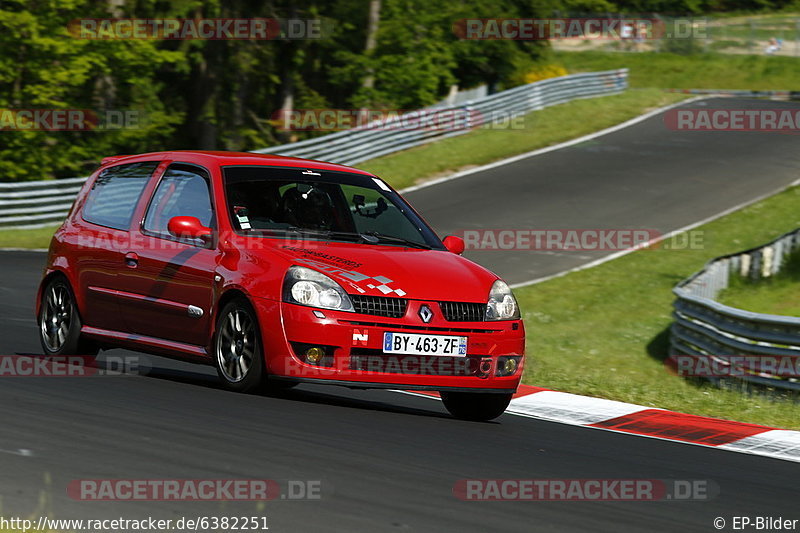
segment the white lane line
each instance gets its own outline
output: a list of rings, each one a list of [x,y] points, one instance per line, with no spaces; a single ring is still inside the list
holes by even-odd
[[[7,248],[0,248],[0,252],[41,252],[48,252],[48,249],[42,248],[20,248],[11,247]]]
[[[588,141],[618,131],[636,124],[674,108],[699,101],[715,98],[715,95],[704,95],[680,101],[654,110],[609,128],[568,141],[501,160],[406,188],[399,192],[403,194],[439,184],[515,162],[524,159],[544,154]],[[647,243],[651,245],[670,238],[677,234],[688,231],[781,192],[800,183],[799,179],[790,184],[732,207],[714,215],[672,231]],[[511,289],[532,285],[564,276],[570,273],[594,267],[641,249],[641,246],[615,252],[576,267],[550,275],[512,284]]]
[[[687,225],[669,232],[642,245],[615,252],[579,266],[550,275],[510,285],[512,289],[528,286],[564,276],[571,273],[591,268],[634,252],[668,239],[676,235],[690,230],[713,221],[727,215],[770,197],[800,184],[800,179],[799,179],[759,196],[741,203],[698,221]]]
[[[481,166],[473,168],[416,185],[398,191],[402,194],[433,186],[469,175],[481,172],[528,158],[558,150],[578,144],[615,132],[639,123],[652,117],[676,107],[702,100],[713,98],[713,96],[705,95],[688,99],[656,109],[624,122],[608,128],[567,141],[514,156]]]
[[[0,449],[0,453],[15,455],[26,457],[30,457],[34,455],[32,451],[27,449],[23,449],[11,450]]]

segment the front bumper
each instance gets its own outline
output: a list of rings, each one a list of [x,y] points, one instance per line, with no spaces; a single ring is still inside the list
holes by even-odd
[[[522,321],[472,322],[449,322],[444,320],[436,302],[410,301],[404,317],[398,318],[317,309],[291,304],[261,300],[256,305],[261,321],[267,369],[270,376],[301,381],[327,383],[362,388],[403,388],[413,390],[465,390],[489,392],[512,392],[517,389],[523,372],[525,333]],[[405,333],[467,337],[467,357],[383,354],[383,336],[386,331]],[[315,364],[310,364],[304,354],[311,347],[321,348],[325,355]],[[434,318],[428,323],[423,323],[418,314],[421,304],[427,304],[434,312]],[[515,361],[516,369],[508,374],[505,364],[509,358]]]

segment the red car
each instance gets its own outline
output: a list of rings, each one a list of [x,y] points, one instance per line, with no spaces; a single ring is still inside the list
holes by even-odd
[[[316,161],[248,153],[179,151],[107,158],[84,185],[68,217],[55,234],[36,301],[41,343],[46,354],[96,354],[98,350],[121,347],[215,365],[223,385],[236,391],[252,391],[264,385],[278,387],[304,382],[337,384],[350,387],[440,391],[444,404],[455,417],[483,420],[495,418],[505,410],[522,377],[525,335],[517,303],[508,285],[486,269],[460,256],[465,243],[455,236],[441,240],[406,201],[380,178],[353,168]]]

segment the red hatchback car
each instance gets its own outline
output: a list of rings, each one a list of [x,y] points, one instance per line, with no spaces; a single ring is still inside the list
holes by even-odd
[[[41,342],[46,354],[96,354],[98,350],[121,347],[214,365],[226,388],[250,392],[262,386],[284,387],[303,382],[338,384],[350,387],[440,391],[445,406],[454,416],[484,421],[501,415],[519,384],[523,368],[525,334],[517,303],[508,285],[488,270],[460,256],[465,244],[457,236],[441,240],[406,201],[380,178],[350,167],[294,158],[246,153],[178,151],[108,158],[86,182],[64,224],[55,232],[37,299],[37,313]]]

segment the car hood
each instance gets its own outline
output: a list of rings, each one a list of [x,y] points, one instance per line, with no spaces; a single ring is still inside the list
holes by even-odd
[[[293,264],[304,266],[322,272],[337,281],[348,293],[425,300],[476,302],[486,302],[492,284],[498,277],[488,270],[462,257],[447,251],[406,248],[395,246],[373,245],[316,241],[302,245],[278,244],[275,250]]]

